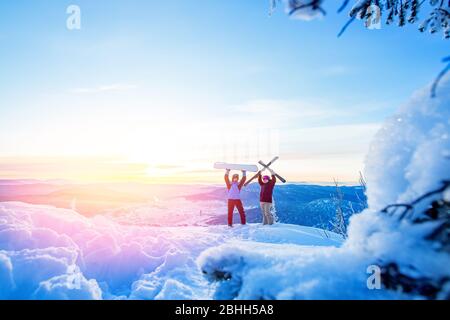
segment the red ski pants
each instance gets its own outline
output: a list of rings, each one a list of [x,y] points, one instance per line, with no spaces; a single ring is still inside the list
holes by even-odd
[[[240,215],[241,223],[241,224],[245,225],[246,223],[246,218],[244,208],[242,203],[241,200],[235,200],[229,199],[228,202],[228,225],[231,226],[232,226],[233,222],[233,215],[234,209],[236,206]]]

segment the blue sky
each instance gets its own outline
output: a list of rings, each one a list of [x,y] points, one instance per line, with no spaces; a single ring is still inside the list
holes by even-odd
[[[356,180],[371,138],[382,121],[396,110],[416,90],[428,84],[441,69],[440,59],[448,54],[449,44],[438,35],[420,34],[413,25],[403,28],[383,26],[381,30],[365,30],[361,22],[354,23],[340,39],[335,36],[346,21],[346,14],[336,14],[337,2],[326,1],[327,17],[308,22],[288,18],[280,8],[269,18],[268,1],[154,1],[134,0],[87,1],[19,0],[0,3],[0,98],[0,156],[4,164],[19,160],[28,165],[0,172],[3,177],[60,177],[65,170],[39,171],[33,164],[51,157],[54,169],[69,157],[113,159],[126,163],[142,163],[145,176],[177,180],[173,176],[184,176],[187,180],[212,181],[211,162],[223,160],[253,162],[277,152],[282,157],[278,168],[296,181],[323,181],[334,176],[344,180]],[[66,9],[71,3],[81,7],[81,30],[69,31],[66,27]],[[265,139],[261,148],[241,155],[235,150],[246,149],[239,144],[245,139],[248,146]],[[85,166],[73,170],[71,179],[81,170],[87,170]]]

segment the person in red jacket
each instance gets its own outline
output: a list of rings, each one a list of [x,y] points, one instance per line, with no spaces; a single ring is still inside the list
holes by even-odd
[[[274,222],[274,218],[271,211],[273,199],[273,192],[276,182],[276,178],[273,170],[269,169],[271,173],[271,179],[268,175],[263,176],[259,172],[258,181],[261,188],[260,195],[260,204],[263,217],[263,225],[272,225]]]
[[[243,175],[242,179],[239,182],[239,175],[235,173],[232,177],[232,181],[230,183],[229,174],[230,170],[226,169],[225,179],[226,185],[228,192],[228,225],[232,228],[233,220],[233,211],[236,206],[240,215],[241,222],[242,226],[246,224],[246,218],[244,208],[242,202],[240,198],[240,192],[246,180],[246,171],[242,171]]]

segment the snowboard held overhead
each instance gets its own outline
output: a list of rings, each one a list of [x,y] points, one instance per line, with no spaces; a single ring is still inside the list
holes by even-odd
[[[216,169],[233,170],[245,171],[252,172],[256,172],[258,171],[258,167],[256,165],[240,164],[234,164],[223,162],[217,162],[214,164],[214,168]]]
[[[236,164],[224,162],[216,162],[214,165],[214,169],[230,170],[234,170],[252,172],[256,172],[256,174],[245,183],[244,186],[247,186],[255,179],[265,170],[269,170],[271,165],[276,162],[280,158],[276,155],[270,162],[266,164],[260,160],[258,163],[263,167],[260,171],[257,165],[245,164]],[[282,177],[278,174],[274,172],[274,174],[281,182],[285,183],[288,181]]]

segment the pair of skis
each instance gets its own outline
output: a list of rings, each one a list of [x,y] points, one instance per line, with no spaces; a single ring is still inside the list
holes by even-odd
[[[260,160],[258,163],[264,168],[260,170],[259,169],[257,165],[239,164],[234,164],[223,162],[217,162],[213,165],[215,169],[240,170],[251,172],[257,172],[253,177],[246,182],[244,186],[248,185],[264,171],[264,170],[269,169],[270,166],[280,158],[278,156],[273,158],[270,162],[266,164]],[[286,180],[278,174],[274,172],[274,174],[278,179],[284,183],[286,183]]]
[[[258,162],[262,167],[263,165],[263,169],[259,170],[252,178],[247,181],[244,185],[245,186],[249,185],[252,181],[260,175],[264,170],[269,169],[270,166],[280,158],[277,156],[276,155],[270,162],[266,164],[262,161],[261,160]],[[281,181],[286,184],[286,180],[278,174],[274,172],[275,177],[276,177]]]

